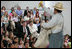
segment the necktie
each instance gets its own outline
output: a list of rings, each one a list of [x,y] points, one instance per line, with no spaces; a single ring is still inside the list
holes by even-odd
[[[25,26],[24,28],[24,32],[26,32]]]

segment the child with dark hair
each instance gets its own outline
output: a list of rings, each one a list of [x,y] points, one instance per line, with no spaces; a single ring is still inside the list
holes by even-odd
[[[20,38],[18,48],[24,48],[24,41],[23,43],[22,38]]]
[[[66,47],[67,48],[71,48],[71,41],[68,34],[66,34],[64,38],[64,44]]]
[[[3,42],[5,48],[7,48],[8,44],[9,43],[5,40],[1,41]]]
[[[25,47],[23,48],[32,48],[30,47],[29,47],[29,43],[27,42],[25,42]]]
[[[65,42],[67,42],[68,44],[69,40],[69,35],[67,33],[65,36]]]
[[[15,44],[9,44],[9,48],[15,48],[14,45]]]
[[[13,41],[13,44],[17,44],[16,43],[18,44],[18,37],[15,37]]]
[[[12,40],[14,40],[14,36],[13,32],[10,32],[9,34],[9,38]]]

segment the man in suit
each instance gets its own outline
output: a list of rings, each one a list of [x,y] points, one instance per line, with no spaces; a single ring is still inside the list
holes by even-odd
[[[29,7],[26,7],[26,10],[24,12],[24,16],[26,16],[28,11],[29,11]]]
[[[30,31],[25,20],[24,22],[23,20],[22,25],[20,29],[21,34],[20,32],[21,35],[20,35],[23,39],[25,35],[27,38],[30,34]]]
[[[17,37],[22,38],[24,38],[24,35],[29,36],[30,34],[29,27],[28,29],[27,24],[25,19],[21,19],[21,21],[15,23],[16,25],[15,24],[16,28],[15,33],[14,33]]]

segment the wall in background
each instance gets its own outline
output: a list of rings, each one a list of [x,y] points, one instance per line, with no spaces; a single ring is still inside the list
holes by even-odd
[[[37,7],[38,9],[38,5],[40,1],[1,1],[1,7],[4,5],[7,9],[11,9],[11,7],[21,6],[22,9],[26,9],[26,8],[28,5],[30,9],[34,9],[32,8]]]

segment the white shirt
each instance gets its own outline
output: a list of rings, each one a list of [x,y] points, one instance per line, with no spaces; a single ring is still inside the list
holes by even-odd
[[[48,23],[44,23],[41,25],[45,28],[51,28],[52,33],[57,33],[61,31],[63,26],[63,22],[64,23],[62,14],[60,13],[55,14],[51,13],[52,17],[52,18]],[[44,6],[44,9],[45,11],[50,13],[49,10],[45,10],[46,8]]]
[[[29,27],[31,33],[33,33],[37,31],[38,30],[36,25],[34,23],[31,27],[28,23],[28,27]]]
[[[31,26],[28,24],[29,29],[32,35],[32,37],[34,37],[38,38],[39,36],[38,32],[37,34],[38,29],[36,25],[34,24]]]
[[[26,31],[26,35],[28,35],[26,27],[25,26],[25,31],[23,26],[23,32]]]

